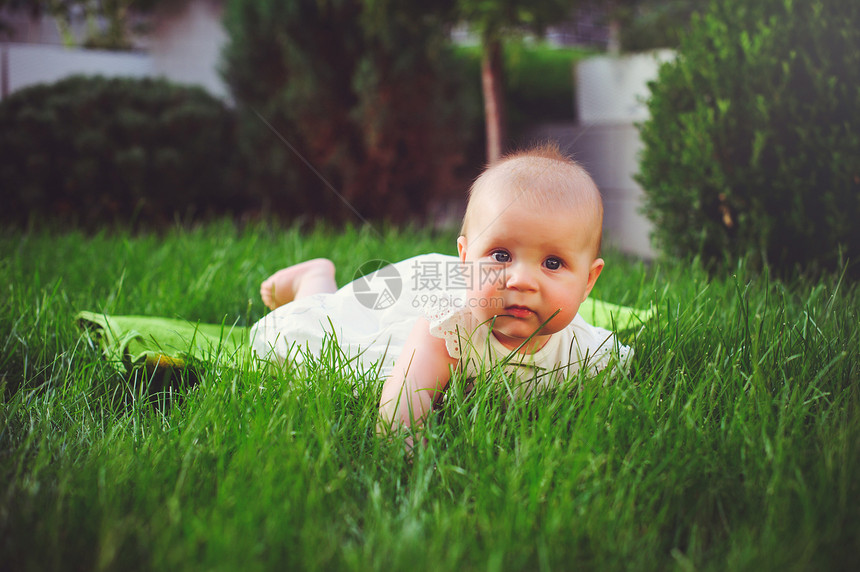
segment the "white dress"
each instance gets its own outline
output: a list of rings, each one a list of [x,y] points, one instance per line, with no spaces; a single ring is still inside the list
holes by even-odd
[[[631,348],[620,344],[608,330],[590,325],[579,315],[565,328],[552,336],[542,348],[533,354],[513,354],[492,335],[489,324],[479,324],[466,305],[466,289],[458,257],[428,253],[389,265],[354,281],[333,293],[310,296],[289,303],[271,312],[251,328],[251,345],[257,356],[266,361],[289,365],[300,364],[310,356],[319,356],[325,345],[334,343],[357,371],[378,371],[382,377],[389,374],[416,320],[421,316],[430,320],[430,334],[445,340],[449,355],[459,360],[468,377],[477,377],[482,369],[506,360],[505,370],[526,382],[517,393],[528,393],[557,384],[581,369],[589,368],[596,372],[613,364],[625,366],[632,352]]]

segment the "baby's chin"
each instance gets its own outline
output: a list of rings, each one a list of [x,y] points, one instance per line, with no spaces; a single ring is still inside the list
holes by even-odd
[[[500,330],[493,329],[492,334],[496,340],[511,351],[518,350],[522,353],[534,353],[545,346],[550,337],[549,335],[534,334],[523,335],[518,332],[505,332],[504,329]]]

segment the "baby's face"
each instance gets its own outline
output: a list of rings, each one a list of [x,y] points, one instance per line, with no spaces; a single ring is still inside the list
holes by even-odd
[[[537,331],[535,335],[521,351],[535,351],[545,344],[550,335],[563,329],[573,320],[582,301],[588,296],[603,266],[603,260],[594,257],[593,221],[586,221],[582,215],[570,209],[526,209],[514,202],[486,197],[470,221],[466,236],[461,236],[457,241],[461,262],[470,266],[474,282],[468,293],[469,308],[480,323],[495,318],[493,334],[505,347],[514,350]]]

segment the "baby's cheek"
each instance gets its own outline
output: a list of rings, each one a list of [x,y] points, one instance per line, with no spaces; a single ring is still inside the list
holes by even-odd
[[[479,289],[469,289],[467,296],[467,302],[470,308],[474,309],[479,307],[482,299],[483,299],[483,292]]]
[[[504,302],[500,292],[493,284],[485,285],[481,288],[477,288],[469,292],[469,300],[470,308],[475,315],[485,320],[499,314],[504,307]]]
[[[561,330],[572,322],[578,309],[578,304],[567,304],[562,307],[557,315],[549,325],[556,331]]]

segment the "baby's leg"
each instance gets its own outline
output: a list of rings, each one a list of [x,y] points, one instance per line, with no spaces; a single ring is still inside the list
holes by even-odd
[[[307,261],[288,267],[277,272],[264,281],[261,285],[261,296],[266,306],[273,310],[293,300],[319,293],[331,293],[337,290],[335,279],[335,267],[331,260],[320,258]]]

